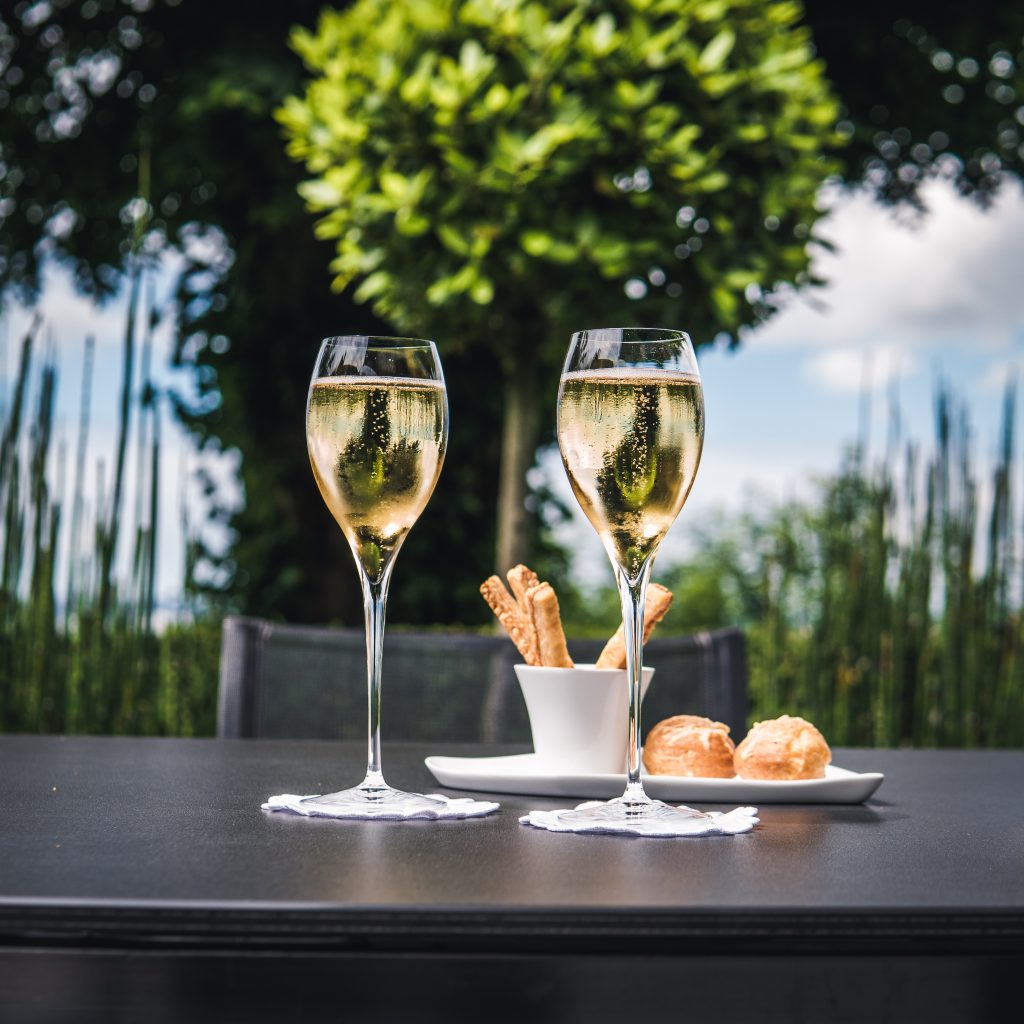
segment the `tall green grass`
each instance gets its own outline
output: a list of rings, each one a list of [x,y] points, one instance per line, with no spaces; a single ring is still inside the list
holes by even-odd
[[[1024,524],[1014,498],[1024,467],[1014,445],[1017,399],[1014,385],[1005,389],[997,455],[986,481],[975,460],[967,411],[945,385],[935,395],[935,438],[927,456],[916,442],[901,440],[896,411],[884,454],[871,460],[864,441],[849,449],[835,475],[819,483],[817,498],[773,508],[758,507],[704,536],[700,554],[667,574],[679,598],[665,626],[678,631],[738,622],[747,630],[752,721],[785,713],[808,716],[835,745],[1024,746],[1024,619],[1022,615]]]
[[[86,339],[68,528],[64,530],[67,445],[53,451],[58,370],[52,345],[39,356],[40,321],[35,320],[20,344],[17,371],[5,405],[0,451],[0,731],[196,735],[214,732],[219,623],[203,616],[195,605],[180,620],[158,632],[154,624],[158,535],[161,511],[159,458],[161,445],[159,395],[149,375],[153,331],[159,318],[151,299],[143,339],[143,381],[138,389],[134,376],[142,276],[137,267],[131,274],[123,343],[122,380],[112,486],[105,486],[105,462],[97,461],[95,499],[87,501],[86,487],[94,341]],[[137,460],[134,517],[127,506],[125,465],[134,435]],[[183,593],[190,593],[193,558],[187,554],[182,581]]]

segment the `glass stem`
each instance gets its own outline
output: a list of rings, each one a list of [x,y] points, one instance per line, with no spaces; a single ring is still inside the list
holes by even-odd
[[[651,569],[649,560],[636,580],[631,581],[621,569],[616,572],[623,618],[627,676],[629,687],[627,787],[622,799],[627,801],[648,802],[648,798],[644,791],[640,777],[641,767],[641,685],[644,618],[644,606]]]
[[[371,580],[364,570],[360,572],[364,607],[367,659],[368,697],[368,756],[366,777],[360,788],[374,790],[387,788],[382,771],[380,729],[382,651],[385,619],[386,601],[393,562],[385,567],[378,580]]]

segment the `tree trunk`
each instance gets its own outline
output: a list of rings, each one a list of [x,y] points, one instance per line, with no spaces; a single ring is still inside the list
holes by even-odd
[[[530,374],[521,371],[505,370],[504,397],[497,511],[497,526],[495,571],[502,576],[511,567],[530,558],[527,510],[525,504],[527,493],[526,474],[533,462],[537,440],[536,390]]]

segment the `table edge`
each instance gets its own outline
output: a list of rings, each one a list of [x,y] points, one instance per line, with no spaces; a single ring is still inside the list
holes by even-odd
[[[404,952],[431,949],[469,953],[539,952],[572,954],[604,951],[648,953],[929,952],[1024,953],[1024,912],[1010,908],[883,908],[844,911],[800,908],[693,910],[636,907],[608,910],[589,908],[415,907],[397,911],[371,906],[253,903],[231,906],[222,903],[24,899],[0,899],[0,947],[43,945],[48,947],[254,951]]]

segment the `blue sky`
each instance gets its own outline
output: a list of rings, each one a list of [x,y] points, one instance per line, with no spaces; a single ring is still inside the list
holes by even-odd
[[[948,185],[936,181],[924,190],[929,213],[915,224],[880,207],[864,195],[842,193],[824,199],[830,206],[818,232],[838,246],[838,253],[815,252],[815,271],[831,283],[808,300],[798,294],[770,324],[748,333],[737,352],[704,348],[700,357],[707,409],[705,451],[696,485],[663,550],[662,563],[684,554],[694,526],[711,522],[751,501],[777,501],[809,491],[815,475],[835,470],[843,446],[856,436],[863,387],[867,379],[872,397],[872,438],[879,446],[884,438],[889,391],[896,386],[908,435],[929,442],[935,377],[942,373],[970,405],[979,460],[985,465],[995,448],[1001,392],[1007,376],[1024,368],[1024,194],[1017,183],[1008,183],[988,212],[956,196]],[[98,310],[74,294],[65,275],[52,271],[40,305],[60,360],[58,432],[70,441],[75,431],[85,335],[96,335],[97,355],[89,465],[102,456],[109,466],[113,458],[125,302],[119,299]],[[190,478],[197,459],[169,413],[165,411],[163,469],[166,516],[160,551],[159,592],[170,599],[181,579],[182,540],[176,517],[182,500],[199,516],[202,498]],[[577,574],[583,579],[607,579],[607,561],[589,525],[580,517],[563,535],[576,553]],[[190,392],[190,377],[168,369],[171,339],[166,327],[155,336],[154,368],[162,384]],[[0,329],[7,334],[5,380],[12,376],[18,343],[30,312],[12,305]],[[544,459],[543,472],[574,508],[557,453]],[[230,453],[210,462],[229,491],[237,457]]]

